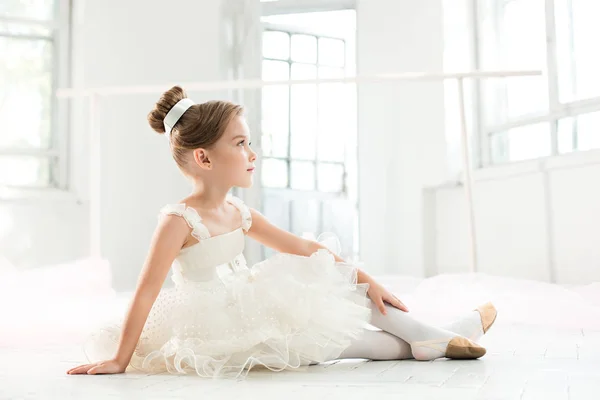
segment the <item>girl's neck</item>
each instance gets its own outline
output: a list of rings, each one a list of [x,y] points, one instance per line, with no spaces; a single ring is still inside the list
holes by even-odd
[[[190,199],[194,199],[197,204],[197,207],[204,209],[211,209],[220,208],[225,203],[228,193],[231,188],[212,184],[206,184],[205,182],[195,181],[194,183],[192,192],[189,197]]]

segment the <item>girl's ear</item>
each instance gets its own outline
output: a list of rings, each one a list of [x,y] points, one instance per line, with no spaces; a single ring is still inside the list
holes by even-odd
[[[193,152],[193,156],[195,161],[197,165],[204,169],[210,169],[212,168],[212,164],[208,153],[205,149],[199,148],[201,149],[195,149]]]

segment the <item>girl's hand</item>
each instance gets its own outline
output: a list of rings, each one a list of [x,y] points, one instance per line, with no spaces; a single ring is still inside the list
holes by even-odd
[[[87,374],[91,375],[98,374],[114,374],[123,373],[127,366],[122,364],[113,359],[112,360],[108,360],[91,364],[82,365],[71,369],[66,373],[71,375],[78,374]]]
[[[369,283],[370,287],[367,293],[372,300],[377,306],[380,312],[384,315],[386,315],[386,311],[384,301],[393,306],[403,311],[408,312],[408,308],[394,295],[374,280],[370,278]]]

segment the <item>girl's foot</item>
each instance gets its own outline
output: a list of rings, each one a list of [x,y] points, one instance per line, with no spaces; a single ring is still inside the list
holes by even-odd
[[[479,307],[474,311],[478,311],[481,319],[482,329],[483,334],[487,333],[487,332],[495,322],[497,315],[497,311],[491,302],[489,302]]]
[[[415,359],[420,360],[431,360],[444,357],[454,359],[476,359],[481,357],[486,354],[486,349],[464,337],[457,336],[450,339],[442,340],[434,340],[415,342],[411,343],[412,352]]]

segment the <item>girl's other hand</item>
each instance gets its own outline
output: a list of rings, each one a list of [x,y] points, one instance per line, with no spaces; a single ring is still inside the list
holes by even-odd
[[[67,371],[67,374],[73,375],[78,374],[86,374],[90,375],[101,374],[114,374],[123,373],[127,367],[117,361],[113,359],[90,364],[86,364],[71,369]]]

